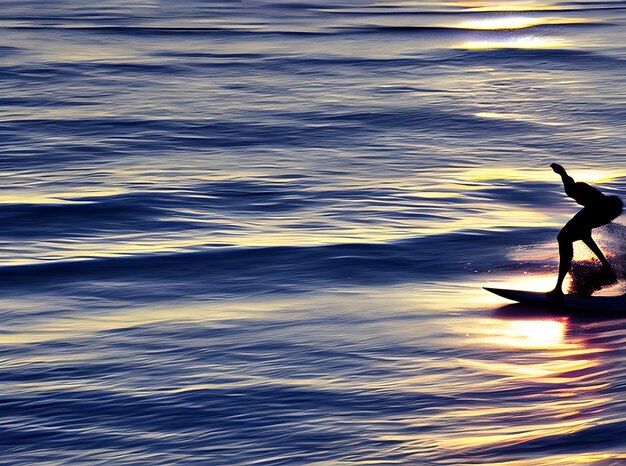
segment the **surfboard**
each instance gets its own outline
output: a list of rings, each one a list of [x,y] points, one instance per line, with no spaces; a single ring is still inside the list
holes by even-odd
[[[568,312],[591,314],[594,312],[616,314],[622,314],[626,318],[626,295],[620,296],[611,296],[591,297],[571,295],[565,295],[561,298],[556,298],[548,296],[544,293],[527,291],[493,288],[485,287],[484,289],[492,293],[502,297],[528,306]]]

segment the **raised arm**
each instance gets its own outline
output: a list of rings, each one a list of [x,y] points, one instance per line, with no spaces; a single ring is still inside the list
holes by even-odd
[[[575,190],[576,184],[573,178],[567,174],[566,170],[561,165],[553,162],[550,166],[554,172],[560,175],[564,186],[565,191],[567,195],[574,198],[571,192]]]
[[[567,174],[566,170],[560,165],[556,163],[552,163],[550,166],[553,170],[553,171],[561,176],[565,191],[565,193],[579,204],[583,206],[588,206],[603,199],[604,195],[597,189],[583,182],[575,182],[573,178]]]

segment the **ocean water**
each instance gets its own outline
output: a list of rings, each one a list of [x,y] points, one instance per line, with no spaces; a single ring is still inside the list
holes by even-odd
[[[626,3],[621,1],[361,0],[298,1],[102,0],[6,0],[0,11],[0,388],[0,465],[508,465],[626,465],[626,321],[531,314],[481,290],[487,285],[546,290],[554,285],[558,254],[554,235],[578,208],[564,193],[549,163],[561,162],[577,179],[594,183],[607,193],[624,196],[626,188]],[[618,220],[595,234],[622,277],[626,276],[625,220]],[[577,245],[575,270],[592,274],[597,267],[587,250]],[[599,293],[620,294],[626,291],[621,281]]]

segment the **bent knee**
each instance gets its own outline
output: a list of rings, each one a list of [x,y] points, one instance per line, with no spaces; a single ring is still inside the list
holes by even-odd
[[[586,228],[575,228],[568,224],[557,234],[557,241],[561,243],[562,242],[568,242],[572,243],[576,241],[584,239],[591,236],[591,230]]]

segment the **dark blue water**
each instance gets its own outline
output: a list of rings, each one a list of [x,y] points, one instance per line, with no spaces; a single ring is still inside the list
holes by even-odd
[[[0,465],[437,465],[492,464],[515,466],[626,465],[626,380],[623,370],[626,342],[624,321],[526,315],[481,290],[485,284],[545,290],[554,285],[557,260],[556,231],[577,210],[547,165],[559,161],[576,177],[622,197],[626,190],[626,89],[625,4],[621,2],[426,2],[144,1],[4,1],[0,13],[0,323]],[[626,277],[626,229],[620,219],[595,234],[621,277]],[[577,270],[594,270],[589,252],[577,244]],[[626,292],[621,282],[601,293]]]

